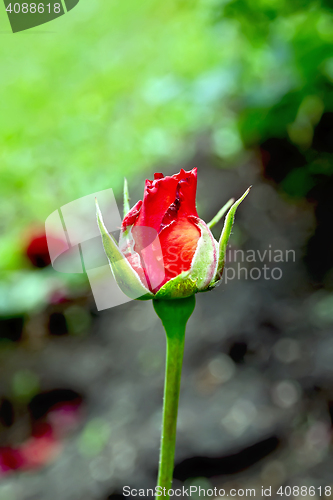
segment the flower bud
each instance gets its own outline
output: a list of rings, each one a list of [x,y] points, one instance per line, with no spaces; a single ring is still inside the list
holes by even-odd
[[[119,246],[105,228],[100,211],[97,207],[97,217],[105,251],[110,263],[113,274],[119,286],[125,294],[132,298],[143,299],[177,299],[187,297],[195,293],[213,288],[221,280],[224,264],[225,252],[238,205],[245,197],[249,190],[231,207],[226,218],[219,244],[214,238],[210,230],[231,204],[230,201],[208,225],[198,217],[195,203],[197,180],[197,168],[187,172],[182,169],[178,174],[164,177],[162,173],[155,173],[153,181],[146,180],[143,201],[138,201],[125,216],[122,223]],[[127,187],[125,183],[125,200],[124,207],[128,207],[127,196]]]

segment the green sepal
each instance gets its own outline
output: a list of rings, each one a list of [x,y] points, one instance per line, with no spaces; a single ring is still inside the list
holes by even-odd
[[[189,278],[196,283],[198,290],[206,289],[216,274],[218,259],[218,244],[215,240],[211,232],[205,223],[205,222],[200,219],[195,218],[195,223],[200,229],[201,235],[192,261]]]
[[[161,300],[166,300],[179,299],[191,296],[197,292],[198,288],[195,281],[190,278],[190,271],[185,271],[180,274],[163,285],[154,296],[154,299]]]
[[[228,201],[219,211],[212,220],[208,223],[207,222],[207,227],[210,229],[216,225],[227,211],[232,205],[234,202],[235,201],[234,198],[232,198],[228,200]]]
[[[124,256],[120,250],[113,236],[109,234],[104,224],[101,212],[98,205],[97,200],[96,199],[97,217],[98,225],[101,233],[104,249],[108,259],[114,277],[120,289],[130,298],[144,300],[152,299],[155,296],[144,286],[135,270],[131,266],[128,260]]]
[[[246,191],[232,206],[226,216],[223,229],[221,235],[219,242],[219,250],[217,271],[215,277],[210,285],[210,288],[214,287],[214,285],[217,281],[221,279],[222,274],[225,262],[225,256],[226,250],[230,236],[234,221],[236,211],[238,207],[248,194],[251,188],[251,185]]]
[[[130,201],[128,187],[127,179],[125,177],[124,179],[123,198],[123,217],[124,217],[129,213],[130,209]]]

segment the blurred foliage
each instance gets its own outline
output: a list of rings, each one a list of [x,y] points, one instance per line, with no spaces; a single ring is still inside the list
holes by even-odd
[[[1,267],[11,269],[21,267],[22,235],[32,223],[43,223],[49,214],[62,205],[82,196],[111,187],[118,193],[121,188],[123,176],[132,177],[152,164],[183,160],[193,154],[198,133],[211,132],[213,153],[220,158],[222,166],[234,166],[241,157],[244,146],[250,147],[270,137],[285,137],[304,152],[311,144],[314,128],[323,112],[333,108],[333,18],[329,1],[241,0],[228,1],[200,0],[193,2],[174,0],[163,4],[154,0],[124,3],[81,0],[76,9],[48,24],[12,36],[6,16],[0,19],[2,42],[0,49],[1,95],[0,106],[1,167],[0,200],[2,237],[0,248]],[[327,168],[331,174],[333,165],[316,164],[315,159],[307,167],[310,174],[296,169],[285,183],[291,194],[297,185],[304,193],[313,185],[312,172]]]
[[[17,372],[16,372],[13,378],[12,385],[13,395],[17,398],[23,401],[29,401],[34,395],[38,393],[39,387],[39,383],[37,375],[33,372],[28,370],[22,370]]]
[[[90,456],[98,455],[105,447],[109,441],[110,435],[110,429],[108,423],[99,418],[95,418],[88,423],[82,433],[79,443],[79,449],[81,453],[85,455]]]

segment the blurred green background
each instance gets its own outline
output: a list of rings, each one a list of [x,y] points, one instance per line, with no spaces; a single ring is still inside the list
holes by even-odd
[[[198,166],[198,212],[208,221],[227,200],[254,184],[253,190],[238,212],[232,240],[234,249],[295,248],[297,262],[285,265],[283,279],[276,282],[238,280],[209,294],[200,294],[185,355],[175,481],[222,487],[291,484],[330,484],[332,465],[331,426],[333,418],[333,311],[333,8],[330,1],[280,0],[185,0],[126,2],[81,0],[73,10],[50,23],[12,35],[4,6],[0,15],[0,200],[1,220],[0,265],[0,500],[104,500],[119,497],[124,483],[138,488],[155,485],[163,381],[164,337],[149,304],[130,303],[98,313],[84,275],[57,274],[48,263],[42,243],[33,252],[26,249],[36,235],[42,235],[46,218],[63,204],[111,187],[120,203],[124,175],[128,178],[133,205],[142,195],[144,179],[155,171],[170,174]],[[22,449],[33,472],[23,472]]]
[[[0,60],[1,88],[1,196],[2,232],[0,256],[1,268],[12,269],[20,266],[20,243],[22,232],[32,222],[44,223],[47,216],[58,207],[84,195],[110,187],[120,193],[124,175],[130,178],[150,166],[189,158],[195,150],[198,134],[209,132],[212,140],[212,151],[220,158],[222,167],[236,166],[245,149],[271,137],[285,137],[300,150],[307,150],[312,141],[313,129],[323,113],[333,107],[331,87],[333,79],[333,25],[329,2],[237,1],[224,2],[204,0],[194,2],[171,1],[164,4],[147,0],[123,3],[82,0],[70,13],[44,25],[12,36],[4,9],[0,19],[2,40]],[[313,174],[331,174],[331,163],[314,167],[301,173],[296,171],[297,182],[286,180],[288,191],[303,196],[313,183]]]

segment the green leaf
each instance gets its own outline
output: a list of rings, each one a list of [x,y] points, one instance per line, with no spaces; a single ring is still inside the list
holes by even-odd
[[[232,206],[226,216],[224,225],[219,242],[219,256],[218,261],[217,272],[215,276],[215,281],[221,278],[225,262],[225,256],[226,250],[231,232],[233,225],[236,211],[238,207],[248,194],[251,188],[251,185],[246,191]]]
[[[102,216],[96,199],[97,215],[97,219],[102,238],[104,249],[109,261],[113,275],[120,289],[129,297],[133,299],[137,299],[146,300],[154,297],[154,295],[150,292],[148,288],[143,285],[138,275],[131,266],[118,247],[118,246],[112,235],[109,234],[104,224]]]

